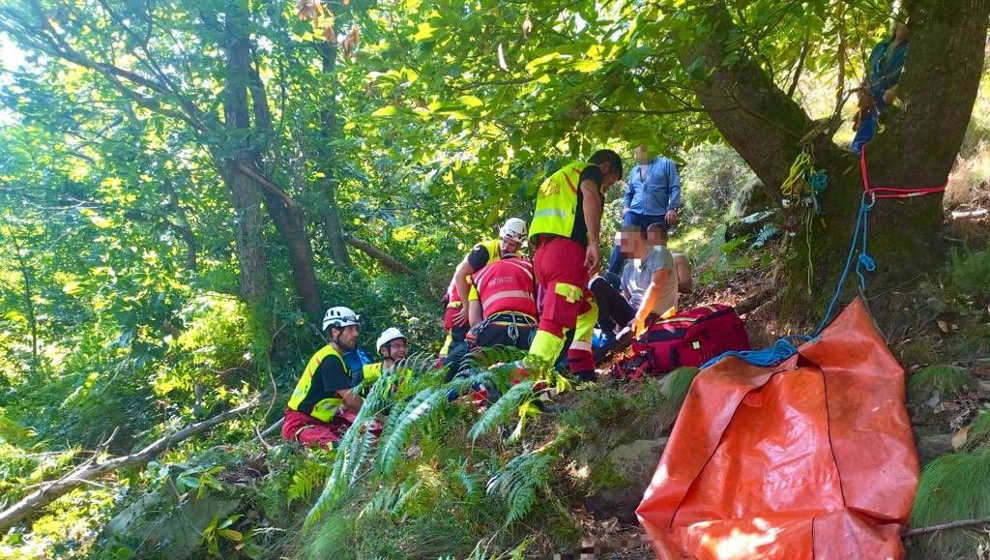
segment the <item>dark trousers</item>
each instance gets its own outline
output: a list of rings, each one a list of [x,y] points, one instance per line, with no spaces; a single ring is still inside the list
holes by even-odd
[[[514,346],[523,350],[528,350],[536,328],[536,325],[518,325],[513,330],[510,326],[499,324],[489,324],[478,333],[475,344],[480,347],[509,346]]]
[[[590,290],[594,295],[599,307],[599,326],[604,333],[614,333],[616,327],[623,327],[630,323],[635,316],[636,311],[625,298],[620,291],[603,277],[595,277],[590,286]]]
[[[452,341],[448,351],[447,355],[442,364],[447,367],[446,381],[450,381],[460,369],[462,361],[469,349],[465,337],[469,329],[468,327],[452,327],[451,332]]]
[[[644,230],[650,225],[656,223],[662,223],[666,229],[665,215],[656,216],[645,215],[629,211],[624,214],[622,227],[637,226]],[[618,245],[613,248],[610,258],[607,271],[616,274],[620,274],[625,260]]]

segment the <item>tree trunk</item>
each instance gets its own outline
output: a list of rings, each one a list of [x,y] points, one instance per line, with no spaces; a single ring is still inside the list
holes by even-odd
[[[700,69],[692,86],[716,126],[765,184],[776,201],[782,199],[779,187],[789,173],[790,165],[802,148],[812,151],[816,168],[827,171],[829,183],[823,198],[824,224],[816,217],[812,222],[809,252],[802,212],[791,207],[789,223],[794,228],[793,257],[781,270],[788,276],[781,301],[789,318],[810,320],[822,317],[845,262],[863,192],[858,157],[833,143],[808,117],[795,101],[777,88],[749,52],[729,50],[724,39],[738,33],[722,3],[695,11],[714,32],[701,37],[685,36],[679,56],[684,68]],[[990,0],[970,0],[960,3],[944,3],[939,0],[916,0],[906,4],[912,34],[910,50],[899,89],[904,99],[904,110],[893,109],[884,117],[888,127],[868,145],[869,180],[873,186],[922,187],[944,185],[968,125],[982,70]],[[867,274],[874,300],[873,311],[882,323],[893,316],[891,290],[903,283],[916,283],[918,276],[940,265],[941,195],[931,195],[908,199],[880,200],[869,215],[868,251],[877,263],[877,271]],[[855,292],[855,281],[846,282],[844,301]]]
[[[346,246],[346,237],[343,231],[336,198],[337,181],[334,172],[334,154],[330,143],[336,132],[336,104],[333,90],[336,88],[335,67],[337,52],[336,43],[323,42],[317,46],[322,59],[322,71],[335,87],[323,94],[324,102],[320,112],[321,122],[318,164],[325,176],[320,184],[325,203],[321,218],[326,238],[329,245],[332,259],[340,266],[347,268],[352,267]]]
[[[228,88],[234,92],[227,97],[230,105],[224,109],[235,118],[233,123],[228,119],[228,128],[240,132],[235,138],[241,145],[237,151],[233,170],[237,177],[263,194],[264,203],[286,247],[301,308],[315,321],[320,317],[323,308],[313,265],[313,256],[302,210],[256,167],[259,149],[267,140],[267,135],[271,133],[271,119],[266,96],[260,78],[252,65],[251,41],[247,34],[246,22],[247,14],[232,4],[227,20]],[[248,108],[248,92],[250,88],[255,127],[251,127],[251,114]]]

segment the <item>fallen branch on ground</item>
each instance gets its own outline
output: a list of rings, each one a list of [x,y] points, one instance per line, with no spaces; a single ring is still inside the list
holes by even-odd
[[[43,484],[40,488],[0,513],[0,534],[5,533],[8,529],[77,487],[89,483],[91,479],[124,467],[143,465],[173,445],[210,428],[240,415],[258,406],[259,401],[255,399],[250,402],[231,409],[206,420],[189,425],[171,434],[162,437],[134,454],[116,457],[102,462],[97,460],[112,440],[117,430],[103,443],[91,457],[60,478]]]
[[[930,526],[911,529],[902,533],[902,538],[908,538],[944,530],[972,527],[975,526],[990,524],[990,516],[984,518],[976,519],[960,520],[938,524]]]

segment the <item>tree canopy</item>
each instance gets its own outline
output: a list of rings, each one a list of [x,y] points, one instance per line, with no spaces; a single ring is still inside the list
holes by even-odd
[[[0,383],[0,418],[27,419],[39,440],[91,447],[103,442],[115,426],[125,426],[113,445],[126,450],[166,423],[193,419],[261,390],[285,392],[320,339],[318,319],[329,305],[351,305],[365,318],[365,337],[399,324],[422,350],[436,350],[442,340],[440,300],[456,262],[509,216],[530,217],[535,189],[549,171],[607,146],[628,157],[641,142],[682,164],[690,151],[715,144],[732,147],[760,181],[769,207],[782,208],[780,187],[798,153],[808,152],[830,181],[821,222],[783,211],[779,226],[797,236],[777,256],[798,322],[820,316],[842,264],[861,192],[858,160],[845,149],[853,106],[870,50],[902,20],[913,33],[902,94],[869,151],[876,184],[927,186],[944,184],[963,140],[983,73],[990,1],[768,0],[566,0],[383,0],[0,0],[0,48],[16,55],[0,63]],[[941,254],[941,195],[875,216],[878,285],[895,287],[918,254]]]

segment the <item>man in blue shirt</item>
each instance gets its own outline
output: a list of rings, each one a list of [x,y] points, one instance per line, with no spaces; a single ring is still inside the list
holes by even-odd
[[[650,224],[659,223],[666,229],[676,224],[678,216],[677,211],[681,203],[679,179],[675,164],[669,159],[659,156],[651,158],[646,145],[641,144],[635,148],[634,153],[638,165],[634,166],[628,176],[623,209],[623,227],[638,226],[643,232]],[[613,250],[609,260],[608,271],[617,274],[621,270],[625,259],[617,245]]]

